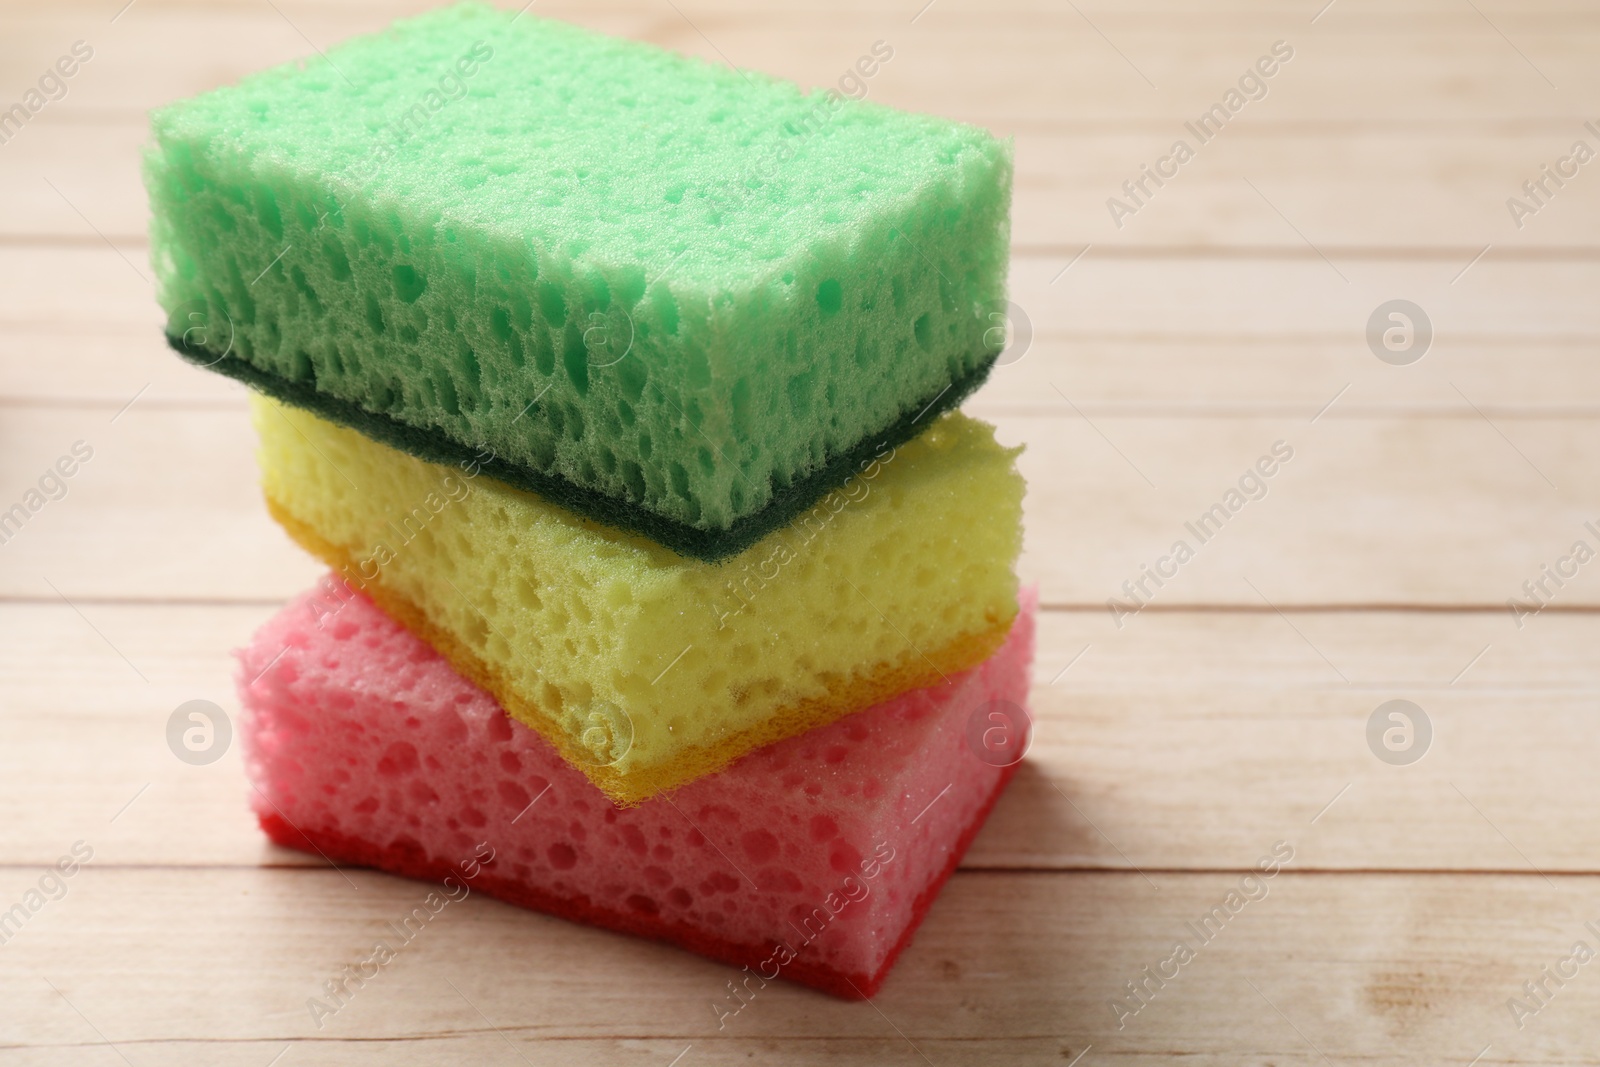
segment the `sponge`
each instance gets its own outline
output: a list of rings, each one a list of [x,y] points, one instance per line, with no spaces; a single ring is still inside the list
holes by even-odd
[[[495,477],[706,560],[731,555],[812,505],[881,443],[898,444],[981,382],[1002,343],[1012,166],[1009,145],[980,129],[798,87],[550,21],[467,3],[422,15],[330,50],[326,59],[275,69],[156,112],[144,171],[153,214],[152,252],[171,343],[189,357],[429,460],[455,462],[477,454]]]
[[[991,427],[958,413],[948,413],[912,442],[880,455],[796,522],[721,565],[691,560],[471,472],[426,464],[296,408],[257,396],[254,408],[268,508],[290,534],[438,649],[620,802],[633,802],[710,773],[757,747],[812,728],[910,688],[937,683],[985,658],[1001,643],[1016,611],[1014,563],[1020,548],[1022,480]]]
[[[780,976],[848,997],[873,995],[982,823],[1022,753],[1033,628],[1031,595],[1002,649],[977,668],[750,755],[722,773],[629,810],[617,810],[544,742],[364,597],[346,590],[347,602],[333,619],[322,614],[323,590],[302,595],[267,623],[240,656],[241,727],[258,818],[273,841],[333,859],[441,882],[453,897],[473,890],[575,920],[674,943],[740,968],[737,996],[717,988],[709,998],[720,1026],[768,981]],[[1017,731],[1008,749],[971,741],[984,730]]]

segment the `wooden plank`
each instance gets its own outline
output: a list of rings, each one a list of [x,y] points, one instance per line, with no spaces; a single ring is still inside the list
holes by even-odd
[[[1505,250],[1579,250],[1594,258],[1600,199],[1587,191],[1582,175],[1533,217],[1513,218],[1506,201],[1581,138],[1600,146],[1575,117],[1532,130],[1498,130],[1466,125],[1443,132],[1406,128],[1374,129],[1362,123],[1331,129],[1243,119],[1203,146],[1176,116],[1165,122],[1054,132],[1004,120],[987,124],[1017,142],[1012,241],[1022,251],[1049,249],[1073,254],[1086,243],[1118,248],[1247,247],[1316,258],[1316,248],[1336,262],[1383,246],[1435,250],[1464,263],[1488,243]],[[4,147],[9,165],[0,177],[0,233],[91,242],[99,231],[124,246],[142,242],[149,212],[140,174],[140,147],[150,138],[143,115],[119,117],[74,113],[42,119]],[[1141,180],[1141,165],[1154,165],[1180,138],[1199,150],[1197,156],[1160,189],[1146,180],[1143,193],[1125,193],[1124,182]],[[1113,197],[1136,213],[1113,216],[1107,202]],[[142,270],[147,252],[128,250]]]
[[[943,4],[914,26],[885,12],[818,17],[810,12],[705,13],[691,21],[649,4],[601,10],[554,9],[600,28],[817,84],[828,85],[876,39],[899,41],[896,56],[868,86],[873,100],[987,124],[1019,139],[1015,237],[1021,247],[1101,242],[1135,246],[1238,244],[1302,249],[1301,231],[1317,246],[1442,245],[1471,252],[1488,243],[1521,247],[1592,247],[1597,199],[1574,188],[1519,230],[1505,201],[1583,136],[1586,114],[1548,87],[1538,70],[1577,95],[1600,87],[1586,58],[1600,43],[1600,19],[1497,13],[1537,70],[1474,12],[1432,4],[1396,14],[1339,10],[1313,28],[1271,13],[1141,15],[1108,8],[1091,22],[1071,10],[995,18]],[[9,69],[42,70],[83,33],[99,41],[97,54],[70,83],[70,91],[4,146],[11,164],[0,178],[0,233],[91,236],[90,224],[122,240],[144,231],[145,200],[137,174],[148,109],[314,52],[306,41],[328,43],[381,26],[395,12],[384,6],[177,9],[147,2],[106,30],[70,10],[17,20],[17,33],[0,50]],[[1301,52],[1270,83],[1271,91],[1206,146],[1182,127],[1216,101],[1275,39],[1284,34],[1301,41]],[[1106,202],[1182,137],[1200,154],[1135,217],[1115,226]],[[1349,79],[1354,64],[1375,76]]]
[[[965,408],[988,420],[1015,414],[1042,414],[1067,409],[1067,401],[1089,417],[1130,416],[1221,418],[1262,415],[1311,418],[1337,396],[1322,418],[1421,416],[1473,420],[1481,418],[1462,396],[1495,421],[1600,414],[1600,363],[1590,357],[1596,341],[1580,338],[1439,338],[1432,356],[1417,366],[1399,369],[1374,360],[1361,337],[1251,336],[1232,338],[1093,335],[1072,331],[1035,337],[1021,361],[998,368]],[[137,394],[139,407],[243,410],[247,393],[229,379],[183,365],[161,340],[159,313],[141,326],[71,335],[23,328],[0,334],[0,407],[75,407],[103,409],[109,419]]]
[[[1600,633],[1600,615],[1546,614],[1517,631],[1508,616],[1488,614],[1358,613],[1149,613],[1113,636],[1098,613],[1050,611],[1043,616],[1032,706],[1038,722],[1030,758],[965,861],[968,868],[1205,870],[1235,866],[1256,843],[1285,835],[1304,837],[1300,865],[1330,870],[1595,870],[1600,834],[1585,805],[1567,803],[1592,780],[1588,749],[1549,740],[1589,735],[1600,670],[1592,652]],[[210,699],[238,718],[231,655],[274,606],[157,605],[0,603],[0,641],[10,654],[0,680],[0,783],[0,862],[49,863],[62,841],[103,828],[102,861],[122,865],[228,866],[317,862],[267,845],[253,825],[238,747],[215,764],[197,768],[176,760],[165,744],[170,711],[189,699]],[[1400,768],[1380,762],[1366,744],[1365,725],[1379,703],[1410,699],[1430,718],[1433,740],[1421,762]]]
[[[309,584],[320,570],[265,518],[253,463],[253,438],[246,413],[142,409],[137,404],[119,416],[104,410],[46,409],[17,411],[0,425],[5,456],[0,461],[7,509],[20,501],[79,442],[94,454],[65,483],[65,495],[43,503],[4,547],[8,563],[0,592],[55,597],[52,587],[69,598],[106,595],[157,599],[279,597]]]
[[[1046,603],[1100,606],[1151,567],[1183,539],[1194,554],[1161,589],[1146,584],[1146,598],[1162,607],[1413,604],[1501,607],[1581,538],[1595,542],[1582,523],[1600,520],[1591,503],[1600,495],[1600,472],[1590,460],[1600,445],[1600,418],[1551,418],[1498,425],[1490,418],[1415,419],[1387,415],[1311,422],[1307,416],[1085,418],[1062,401],[1051,414],[1000,416],[1000,439],[1028,445],[1018,464],[1029,481],[1022,577],[1041,585]],[[7,545],[0,595],[52,598],[52,585],[68,597],[283,598],[309,583],[316,570],[263,514],[252,457],[255,442],[245,412],[148,408],[140,401],[119,416],[103,408],[22,408],[0,421],[0,497],[9,509],[80,439],[96,452],[68,484],[65,498],[43,504]],[[1266,497],[1248,504],[1227,494],[1281,440],[1295,455],[1265,483]],[[1583,573],[1550,596],[1563,607],[1600,606],[1600,589]],[[1210,507],[1236,503],[1237,515],[1189,530]]]
[[[1532,343],[1588,343],[1600,334],[1600,311],[1586,297],[1600,280],[1600,260],[1526,260],[1492,251],[1476,263],[1439,256],[1407,258],[1368,255],[1343,261],[1346,283],[1316,256],[1284,258],[1258,255],[1151,256],[1094,248],[1073,264],[1081,246],[1064,252],[1016,255],[1011,266],[1012,299],[1025,309],[1036,335],[1080,341],[1184,340],[1353,341],[1364,347],[1365,324],[1378,303],[1402,293],[1424,305],[1440,339]],[[110,332],[129,339],[161,328],[164,317],[149,288],[144,248],[131,244],[118,253],[92,237],[76,247],[0,246],[0,321],[8,334],[98,337]]]
[[[1089,413],[1276,412],[1312,417],[1348,386],[1329,416],[1417,413],[1478,417],[1463,395],[1490,414],[1573,412],[1595,395],[1587,353],[1600,333],[1600,309],[1583,294],[1600,281],[1591,263],[1518,261],[1493,250],[1469,267],[1471,258],[1339,258],[1337,269],[1317,258],[1277,260],[1254,256],[1147,259],[1094,246],[1074,262],[1079,250],[1014,257],[1010,278],[1014,322],[1026,321],[1033,342],[1019,356],[1008,353],[972,406],[987,414],[1064,410],[1070,401]],[[1434,338],[1416,363],[1399,367],[1379,360],[1366,334],[1380,306],[1398,297],[1421,306]]]
[[[0,15],[0,69],[40,71],[76,38],[93,40],[97,58],[0,158],[0,510],[80,438],[96,455],[0,554],[0,910],[15,904],[74,840],[93,842],[96,859],[2,948],[0,1059],[16,1064],[637,1063],[1237,1064],[1600,1063],[1582,1037],[1600,992],[1581,972],[1520,1028],[1506,1005],[1582,941],[1600,946],[1590,760],[1600,595],[1586,567],[1520,628],[1503,604],[1596,522],[1596,201],[1582,177],[1519,232],[1503,201],[1573,139],[1599,86],[1600,13],[1586,0],[1320,0],[1289,10],[1275,0],[1081,0],[846,2],[753,8],[742,0],[540,0],[539,12],[823,85],[875,38],[893,42],[897,57],[871,84],[872,100],[973,120],[1018,137],[1012,297],[1034,325],[1033,345],[969,406],[1028,447],[1028,544],[1021,568],[1046,594],[1033,696],[1037,739],[1023,769],[873,1007],[772,984],[719,1031],[714,1007],[734,972],[688,955],[472,898],[452,908],[320,1031],[304,1003],[424,893],[424,887],[265,846],[248,813],[238,748],[209,768],[183,765],[166,750],[162,725],[178,702],[204,696],[235,712],[227,650],[318,571],[263,518],[238,386],[183,366],[159,343],[136,162],[146,109],[378,26],[423,0],[193,4],[159,0],[72,2]],[[1120,230],[1103,203],[1277,37],[1293,40],[1298,57],[1248,111]],[[1280,437],[1296,457],[1120,629],[1104,606]],[[1135,1015],[1119,1020],[1108,1003],[1163,959],[1279,840],[1296,858]],[[1379,363],[1362,335],[1374,307],[1397,296],[1421,303],[1438,333],[1426,359],[1405,368]],[[1424,708],[1434,734],[1421,761],[1383,763],[1366,737],[1374,709],[1398,697]]]
[[[665,1064],[691,1046],[684,1063],[729,1063],[780,1056],[785,1063],[916,1063],[1068,1062],[1083,1052],[1113,1062],[1235,1064],[1245,1048],[1272,1062],[1465,1063],[1491,1043],[1495,1062],[1587,1062],[1570,1038],[1600,1006],[1600,985],[1580,975],[1519,1032],[1504,1003],[1589,933],[1596,879],[1442,875],[1318,877],[1295,874],[1291,862],[1203,944],[1187,926],[1238,891],[1239,874],[1165,875],[1157,892],[1133,874],[960,874],[951,882],[873,1007],[775,983],[762,988],[718,1031],[715,1009],[736,972],[682,952],[576,926],[474,897],[449,906],[319,1030],[305,1004],[327,980],[368,955],[385,925],[418,904],[419,884],[356,872],[348,883],[332,872],[82,869],[64,899],[49,905],[9,943],[0,989],[10,1007],[7,1041],[75,1062],[117,1062],[99,1035],[137,1062],[262,1064],[289,1045],[281,1063],[370,1063],[376,1038],[385,1063],[493,1062]],[[1108,1002],[1173,952],[1182,938],[1194,954],[1119,1031]],[[3,900],[22,892],[38,873],[14,870],[6,875]],[[1248,865],[1273,847],[1263,840],[1241,858]]]
[[[1190,420],[1179,418],[1084,419],[1062,406],[1058,417],[1009,416],[999,420],[1002,440],[1028,443],[1019,465],[1030,484],[1022,574],[1041,582],[1047,602],[1102,605],[1150,565],[1177,574],[1161,588],[1145,585],[1146,598],[1163,605],[1402,604],[1500,605],[1584,534],[1596,485],[1585,455],[1600,441],[1600,422],[1550,418],[1499,429],[1490,420],[1418,420],[1407,418]],[[1296,451],[1257,504],[1247,504],[1228,494],[1280,442]],[[1226,529],[1192,523],[1223,502],[1241,505]],[[1594,604],[1595,586],[1574,584],[1561,593],[1566,604]],[[1181,540],[1194,557],[1178,568],[1161,561]]]
[[[1445,0],[1400,4],[1341,2],[1313,25],[1314,5],[1290,13],[1282,5],[1080,4],[1077,9],[1041,2],[1003,7],[941,0],[918,18],[918,5],[889,0],[867,7],[843,3],[753,8],[740,2],[697,2],[672,8],[640,0],[624,4],[539,3],[542,14],[813,85],[830,85],[877,38],[893,44],[897,55],[871,85],[873,98],[964,118],[1166,120],[1208,107],[1277,39],[1288,40],[1298,51],[1267,97],[1287,118],[1343,121],[1361,115],[1393,120],[1522,121],[1535,117],[1574,117],[1599,84],[1590,63],[1600,29],[1594,8],[1563,5],[1479,5],[1493,20]],[[99,109],[138,112],[303,56],[428,6],[424,3],[279,3],[277,11],[250,3],[191,5],[143,0],[111,25],[104,4],[61,5],[7,16],[13,31],[0,54],[9,69],[42,70],[75,39],[92,39],[97,55],[58,110]]]
[[[987,415],[1064,409],[1063,394],[1087,414],[1315,414],[1342,388],[1350,387],[1327,415],[1416,413],[1478,419],[1463,395],[1492,417],[1591,412],[1600,390],[1600,364],[1588,356],[1600,339],[1600,306],[1588,297],[1600,283],[1600,261],[1528,262],[1492,251],[1461,276],[1468,259],[1342,259],[1347,284],[1316,258],[1285,261],[1248,257],[1152,258],[1117,255],[1096,247],[1075,264],[1069,254],[1015,256],[1010,290],[1033,339],[1020,358],[998,368],[972,408]],[[243,393],[226,380],[185,367],[161,342],[163,318],[144,279],[93,236],[81,247],[0,246],[0,404],[86,402],[115,411],[145,387],[139,404],[241,406]],[[1364,338],[1367,323],[1378,305],[1398,295],[1420,303],[1436,336],[1421,362],[1400,368],[1377,360]],[[122,251],[145,273],[144,248],[130,245]]]

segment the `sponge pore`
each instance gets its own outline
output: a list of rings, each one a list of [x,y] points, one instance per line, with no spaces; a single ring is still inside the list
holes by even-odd
[[[548,21],[466,4],[429,13],[330,50],[327,59],[275,69],[158,111],[144,170],[153,213],[152,254],[173,345],[192,357],[435,461],[480,451],[506,467],[497,476],[711,559],[783,521],[748,522],[775,503],[798,511],[843,479],[854,447],[892,431],[908,437],[917,412],[975,387],[999,350],[1009,236],[1010,146],[976,128],[818,92]]]
[[[1011,451],[994,442],[992,427],[954,412],[908,444],[885,452],[795,523],[720,565],[686,559],[652,542],[583,520],[537,497],[463,471],[426,464],[296,408],[257,396],[255,410],[268,508],[294,537],[435,647],[620,802],[634,802],[713,772],[757,747],[816,727],[910,688],[936,683],[983,660],[1002,642],[1017,609],[1014,563],[1020,547],[1022,483]]]
[[[1014,770],[977,757],[970,724],[1003,702],[1020,709],[1026,700],[1033,634],[1031,593],[1005,645],[985,663],[933,689],[913,691],[809,734],[758,751],[722,773],[632,809],[617,810],[531,730],[516,722],[423,643],[358,595],[331,621],[315,593],[302,596],[269,621],[240,655],[241,726],[260,824],[275,841],[334,859],[471,887],[508,901],[581,921],[678,944],[757,974],[749,991],[780,975],[845,997],[873,996]]]

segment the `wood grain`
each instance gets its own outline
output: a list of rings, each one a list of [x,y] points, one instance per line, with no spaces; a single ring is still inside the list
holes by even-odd
[[[1244,246],[1319,261],[1319,252],[1338,264],[1388,248],[1429,251],[1450,261],[1445,281],[1489,243],[1506,253],[1542,251],[1599,259],[1600,201],[1578,178],[1535,216],[1518,219],[1506,201],[1567,153],[1576,139],[1600,146],[1578,115],[1534,128],[1377,129],[1258,120],[1246,113],[1205,145],[1183,126],[1194,117],[1185,110],[1163,121],[1098,123],[1067,131],[1039,130],[1019,121],[971,118],[1015,140],[1014,243],[1018,251],[1074,255],[1086,244],[1155,250]],[[0,225],[12,235],[96,240],[96,231],[126,246],[143,243],[148,207],[139,178],[139,151],[149,137],[145,116],[64,111],[60,116],[45,113],[5,147],[7,167],[0,175]],[[1129,195],[1123,187],[1171,151],[1177,139],[1196,149],[1196,157],[1163,185]],[[1107,204],[1113,198],[1135,213],[1114,216]],[[1188,111],[1203,112],[1210,102],[1199,99]]]
[[[800,10],[733,11],[697,4],[693,12],[649,5],[551,8],[581,23],[825,87],[877,39],[889,42],[897,54],[868,85],[869,99],[980,123],[1017,138],[1016,237],[1019,249],[1112,242],[1122,246],[1247,245],[1289,250],[1445,246],[1466,259],[1487,243],[1516,248],[1594,249],[1600,200],[1577,184],[1519,229],[1505,203],[1580,138],[1598,139],[1583,128],[1600,81],[1585,60],[1600,44],[1600,20],[1566,13],[1500,11],[1491,24],[1469,7],[1430,5],[1392,12],[1345,3],[1318,24],[1280,12],[1163,12],[984,11],[944,2],[915,24],[898,7],[835,13],[825,20]],[[0,229],[12,234],[133,238],[143,233],[146,207],[137,172],[149,109],[291,59],[387,22],[394,12],[384,5],[280,5],[278,14],[238,5],[178,9],[142,0],[138,14],[111,26],[67,12],[19,20],[18,33],[0,51],[10,68],[44,70],[73,40],[93,38],[101,51],[71,83],[71,91],[5,146],[8,166],[0,175]],[[1265,97],[1245,107],[1210,144],[1184,130],[1280,38],[1300,49],[1268,83]],[[1183,137],[1199,154],[1135,216],[1115,225],[1106,202]]]
[[[1115,1062],[1233,1064],[1245,1048],[1266,1062],[1466,1063],[1489,1043],[1499,1062],[1593,1062],[1565,1039],[1600,1007],[1600,989],[1584,972],[1519,1032],[1504,1002],[1589,934],[1583,924],[1594,917],[1595,878],[1532,879],[1489,875],[1302,875],[1286,867],[1205,944],[1188,927],[1239,887],[1239,874],[1164,875],[1157,890],[1130,874],[961,874],[950,883],[875,1009],[776,984],[761,990],[719,1031],[712,1005],[725,996],[729,970],[674,950],[630,941],[472,897],[442,913],[319,1030],[305,1004],[329,978],[369,953],[385,922],[415,906],[423,886],[362,872],[191,870],[98,869],[92,864],[10,944],[0,987],[14,1015],[8,1038],[58,1056],[116,1062],[99,1035],[137,1063],[264,1063],[288,1045],[283,1063],[595,1062],[663,1065],[689,1046],[694,1062],[903,1063],[1067,1063],[1086,1048]],[[1195,956],[1119,1029],[1108,1002],[1171,953],[1183,938]],[[1248,862],[1274,845],[1267,840],[1245,853]]]
[[[1022,575],[1043,592],[1030,758],[872,1007],[773,984],[719,1031],[712,1007],[733,972],[695,957],[472,898],[448,911],[320,1030],[305,1003],[424,888],[266,845],[249,813],[241,752],[192,768],[165,749],[164,720],[179,702],[205,697],[236,714],[230,650],[321,569],[290,545],[260,508],[242,389],[172,357],[152,295],[139,157],[150,109],[382,26],[422,1],[75,0],[0,11],[0,101],[8,102],[79,38],[97,50],[68,91],[0,149],[0,511],[78,440],[95,455],[0,551],[0,907],[15,903],[75,840],[93,845],[95,859],[0,949],[0,1062],[7,1064],[889,1064],[1591,1064],[1600,985],[1586,966],[1519,1027],[1507,1005],[1582,940],[1600,948],[1600,834],[1593,822],[1600,590],[1589,564],[1519,623],[1505,604],[1600,523],[1600,304],[1600,179],[1586,169],[1519,229],[1505,200],[1598,121],[1600,15],[1587,0],[1312,0],[1079,0],[775,3],[539,0],[538,13],[825,86],[876,39],[895,47],[869,99],[975,122],[1016,138],[1011,296],[1025,341],[968,407],[1018,444],[1030,486]],[[1105,204],[1277,39],[1297,54],[1238,117],[1119,229]],[[1118,622],[1105,604],[1151,565],[1279,439],[1296,455],[1169,580]],[[1295,859],[1135,1015],[1111,1009],[1280,840]],[[1375,307],[1397,297],[1422,305],[1436,333],[1425,358],[1404,368],[1379,362],[1365,337]],[[1370,716],[1391,699],[1414,701],[1433,727],[1427,754],[1406,767],[1380,762],[1366,739]]]
[[[1506,610],[1505,603],[1580,540],[1600,541],[1584,524],[1600,520],[1600,470],[1589,460],[1600,447],[1600,417],[1540,417],[1499,424],[1485,415],[1421,420],[1402,413],[1310,421],[1311,397],[1302,412],[1222,418],[1181,415],[1093,418],[1053,391],[1042,396],[1041,414],[993,413],[1001,441],[1026,445],[1018,465],[1029,483],[1021,577],[1040,585],[1045,604],[1102,607],[1110,597],[1136,603],[1123,588],[1183,540],[1195,556],[1159,588],[1147,581],[1139,598],[1161,608],[1220,604],[1262,610],[1301,605],[1432,605]],[[8,508],[77,440],[96,451],[67,485],[67,496],[45,504],[7,545],[0,596],[175,599],[286,598],[318,573],[262,511],[253,459],[254,439],[244,410],[162,406],[148,392],[130,407],[28,406],[11,409],[0,423],[0,482]],[[1237,485],[1276,446],[1294,450],[1254,501],[1243,501]],[[1561,608],[1600,605],[1600,585],[1584,570],[1549,597]],[[1220,528],[1207,509],[1232,502],[1243,504]],[[1119,631],[1103,609],[1100,623],[1108,637]]]
[[[1288,621],[1270,613],[1152,612],[1112,635],[1100,613],[1051,611],[1042,620],[1032,708],[1037,720],[1030,759],[964,863],[968,869],[1231,869],[1260,841],[1304,834],[1301,865],[1323,869],[1585,871],[1600,848],[1600,832],[1586,808],[1564,802],[1587,787],[1592,753],[1559,740],[1587,735],[1600,676],[1592,651],[1600,635],[1600,616],[1550,613],[1532,619],[1521,633],[1501,614],[1370,612],[1298,614]],[[169,710],[190,699],[208,699],[238,716],[231,652],[276,608],[273,604],[0,603],[0,638],[14,662],[0,678],[0,722],[10,743],[0,749],[0,857],[13,866],[51,862],[61,846],[91,828],[115,828],[98,847],[103,863],[197,867],[314,864],[316,859],[268,848],[255,831],[239,752],[205,768],[181,764],[165,747]],[[1435,740],[1423,761],[1408,767],[1384,766],[1366,748],[1366,721],[1380,702],[1411,699],[1432,719]],[[71,679],[71,702],[62,703],[63,679]]]
[[[1096,246],[1074,264],[1076,251],[1016,255],[1010,268],[1010,295],[1029,341],[1019,357],[1009,352],[971,407],[983,415],[1070,410],[1055,388],[1088,414],[1315,415],[1345,386],[1351,386],[1325,416],[1420,413],[1477,420],[1472,404],[1496,418],[1600,412],[1600,365],[1583,355],[1600,342],[1600,305],[1588,297],[1600,283],[1600,260],[1523,259],[1494,249],[1454,282],[1472,256],[1341,258],[1348,284],[1314,256],[1278,260],[1257,254],[1137,255]],[[230,382],[183,366],[162,343],[163,317],[139,271],[148,275],[146,246],[128,242],[117,253],[91,234],[87,243],[0,245],[0,405],[95,404],[115,412],[148,385],[138,405],[242,407],[243,393]],[[1430,317],[1435,336],[1428,353],[1416,364],[1397,368],[1374,359],[1364,333],[1377,305],[1398,295],[1417,302]]]

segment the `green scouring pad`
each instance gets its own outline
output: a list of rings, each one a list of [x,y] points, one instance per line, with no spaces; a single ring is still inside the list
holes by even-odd
[[[152,245],[170,343],[188,358],[432,461],[464,462],[600,520],[709,561],[733,554],[806,509],[882,446],[907,440],[982,382],[1002,343],[1012,166],[1009,145],[978,129],[722,67],[548,20],[462,3],[156,112],[144,171],[153,209]]]

